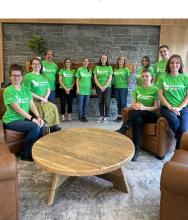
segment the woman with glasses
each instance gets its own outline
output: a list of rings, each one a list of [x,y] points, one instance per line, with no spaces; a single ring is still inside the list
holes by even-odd
[[[188,131],[188,106],[187,108],[188,100],[188,75],[183,73],[183,65],[182,60],[180,56],[175,54],[170,57],[167,63],[166,68],[166,74],[159,78],[157,86],[158,86],[159,90],[159,96],[161,103],[161,107],[160,111],[161,115],[162,116],[166,118],[172,131],[174,132],[176,140],[176,149],[178,149],[180,144],[180,140],[183,132],[184,132]]]
[[[137,161],[139,155],[140,147],[140,142],[143,129],[143,125],[146,123],[154,123],[156,122],[158,118],[157,114],[156,110],[157,111],[159,107],[158,96],[158,88],[151,84],[152,78],[151,73],[146,71],[143,71],[141,75],[143,83],[142,85],[137,87],[133,92],[132,108],[133,110],[129,112],[128,120],[124,122],[120,129],[116,131],[123,134],[131,127],[132,127],[133,133],[133,141],[135,148],[135,152],[132,161]]]
[[[95,68],[94,71],[94,79],[96,86],[96,90],[98,97],[98,102],[99,106],[100,116],[97,122],[102,122],[106,123],[110,113],[110,109],[111,91],[111,85],[113,70],[111,66],[109,64],[107,55],[104,54],[100,56],[99,63]]]
[[[26,87],[21,85],[23,77],[23,71],[21,66],[17,64],[10,65],[9,73],[11,85],[6,88],[4,92],[4,102],[6,107],[6,111],[2,119],[5,128],[19,132],[26,133],[25,140],[25,145],[21,152],[21,159],[24,160],[33,161],[32,156],[32,146],[36,140],[43,136],[44,132],[44,122],[40,116],[38,111],[33,101],[31,91]]]
[[[46,127],[50,127],[50,132],[54,132],[60,130],[60,126],[59,115],[56,105],[52,103],[48,100],[48,98],[50,94],[50,86],[48,81],[42,74],[42,69],[43,69],[41,60],[37,58],[33,58],[31,62],[32,72],[27,73],[24,77],[23,81],[24,85],[29,87],[32,93],[33,98],[40,115],[43,119],[46,125]]]
[[[113,72],[114,80],[114,93],[116,98],[118,111],[118,117],[113,121],[118,122],[120,122],[122,119],[122,114],[121,116],[122,110],[123,108],[127,107],[127,103],[128,89],[129,84],[130,72],[128,68],[126,67],[125,66],[125,61],[124,57],[120,57],[117,59],[117,63],[114,69],[114,74]]]
[[[75,70],[71,69],[71,60],[70,58],[66,58],[64,61],[64,68],[60,69],[59,74],[58,72],[59,77],[60,89],[60,95],[61,113],[61,121],[64,122],[65,120],[65,114],[66,102],[68,106],[68,121],[71,121],[72,119],[72,109],[73,93],[73,89],[75,82]]]

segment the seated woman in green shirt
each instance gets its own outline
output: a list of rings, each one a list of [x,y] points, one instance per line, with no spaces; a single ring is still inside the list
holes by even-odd
[[[31,91],[27,87],[20,85],[23,78],[23,71],[21,66],[17,64],[10,65],[9,73],[11,85],[6,88],[4,92],[4,102],[6,107],[6,111],[2,119],[5,128],[19,132],[26,133],[25,140],[25,145],[21,152],[21,159],[24,160],[33,161],[32,156],[32,147],[34,143],[38,139],[43,136],[44,132],[44,122],[40,116],[38,111],[33,101]]]
[[[172,131],[174,132],[176,140],[176,149],[178,149],[180,144],[180,140],[183,132],[187,132],[188,130],[188,106],[187,108],[188,100],[188,75],[183,73],[183,65],[181,57],[178,55],[172,55],[169,59],[166,66],[166,74],[162,75],[158,80],[158,84],[157,85],[159,89],[159,97],[161,101],[161,107],[160,111],[161,115],[162,116],[166,118]]]
[[[130,111],[129,117],[127,121],[122,124],[121,128],[116,131],[123,134],[131,127],[132,127],[133,133],[133,142],[135,146],[135,152],[132,161],[136,161],[138,159],[140,148],[140,142],[143,129],[143,125],[146,123],[154,123],[156,122],[158,118],[156,110],[159,108],[158,95],[158,88],[151,84],[152,77],[150,72],[146,71],[143,71],[141,75],[143,81],[142,85],[137,87],[133,92],[133,96],[132,105],[133,111]]]
[[[47,100],[50,94],[50,86],[48,80],[41,74],[42,72],[42,64],[41,60],[37,58],[33,58],[31,62],[31,66],[33,70],[32,72],[28,73],[24,76],[23,84],[28,87],[31,90],[34,101],[37,108],[41,117],[45,121],[46,127],[50,127],[50,132],[54,132],[60,130],[60,126],[59,115],[56,105]]]

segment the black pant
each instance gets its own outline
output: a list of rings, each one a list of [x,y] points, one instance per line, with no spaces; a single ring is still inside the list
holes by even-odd
[[[133,142],[136,147],[140,147],[140,142],[143,130],[143,125],[146,123],[154,123],[156,122],[158,118],[157,115],[152,112],[144,110],[134,110],[129,113],[128,121],[125,123],[127,123],[131,124],[133,132]]]
[[[72,112],[72,108],[73,94],[72,89],[69,95],[67,94],[66,93],[64,89],[60,89],[60,98],[61,114],[63,114],[64,116],[65,112],[66,102],[68,105],[68,113],[71,114]]]

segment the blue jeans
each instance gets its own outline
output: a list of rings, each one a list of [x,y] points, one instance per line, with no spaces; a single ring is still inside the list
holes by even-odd
[[[77,95],[78,112],[78,118],[80,119],[84,117],[86,117],[88,102],[89,104],[89,95]]]
[[[111,88],[109,87],[108,86],[104,92],[100,92],[102,91],[97,87],[96,86],[96,90],[98,97],[98,102],[99,106],[100,116],[105,117],[103,116],[108,117],[109,117],[110,110],[110,106],[111,92]]]
[[[50,94],[48,98],[49,101],[55,104],[56,93],[55,90],[51,90],[50,93]]]
[[[25,120],[17,120],[19,121],[14,121],[4,125],[5,128],[19,132],[21,132],[26,133],[25,140],[25,145],[22,150],[22,155],[27,156],[31,156],[32,154],[32,147],[35,142],[41,137],[43,136],[45,128],[45,126],[41,127],[41,128],[35,123],[31,121]]]
[[[115,87],[114,92],[116,98],[118,111],[118,115],[121,115],[122,109],[126,107],[127,107],[127,102],[128,88],[116,88]]]
[[[170,128],[171,128],[175,135],[176,141],[176,149],[178,149],[180,144],[180,140],[183,132],[184,132],[188,131],[188,108],[186,107],[185,107],[180,111],[180,115],[179,116],[174,113],[175,112],[170,111],[167,107],[163,106],[161,106],[160,112],[161,116],[165,117],[167,120]]]

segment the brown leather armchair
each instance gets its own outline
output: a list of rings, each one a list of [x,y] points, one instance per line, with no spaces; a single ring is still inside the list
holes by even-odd
[[[160,117],[157,121],[157,123],[148,123],[144,125],[143,133],[141,142],[141,146],[145,149],[153,153],[157,156],[158,159],[163,159],[167,153],[173,151],[175,147],[176,141],[174,137],[174,135],[172,131],[169,127],[167,120],[163,117]],[[125,108],[122,112],[123,121],[129,120],[128,119],[128,117],[129,111],[133,110],[130,108]],[[132,129],[130,129],[124,134],[127,136],[132,139]]]
[[[2,143],[6,142],[9,148],[12,153],[19,153],[24,144],[24,140],[25,134],[20,132],[12,131],[14,130],[4,129],[3,126],[2,122],[0,122],[0,143]],[[0,88],[0,118],[1,120],[6,110],[6,108],[4,104],[3,98],[4,88]]]
[[[18,181],[17,166],[16,162],[15,155],[11,153],[7,145],[8,144],[4,144],[0,143],[0,220],[15,220],[19,219],[19,208],[18,187]]]
[[[180,149],[175,151],[174,155],[170,161],[166,162],[163,168],[161,176],[161,181],[160,185],[161,191],[160,214],[160,220],[184,220],[188,219],[188,132],[187,132],[182,135],[182,136],[180,144]]]

